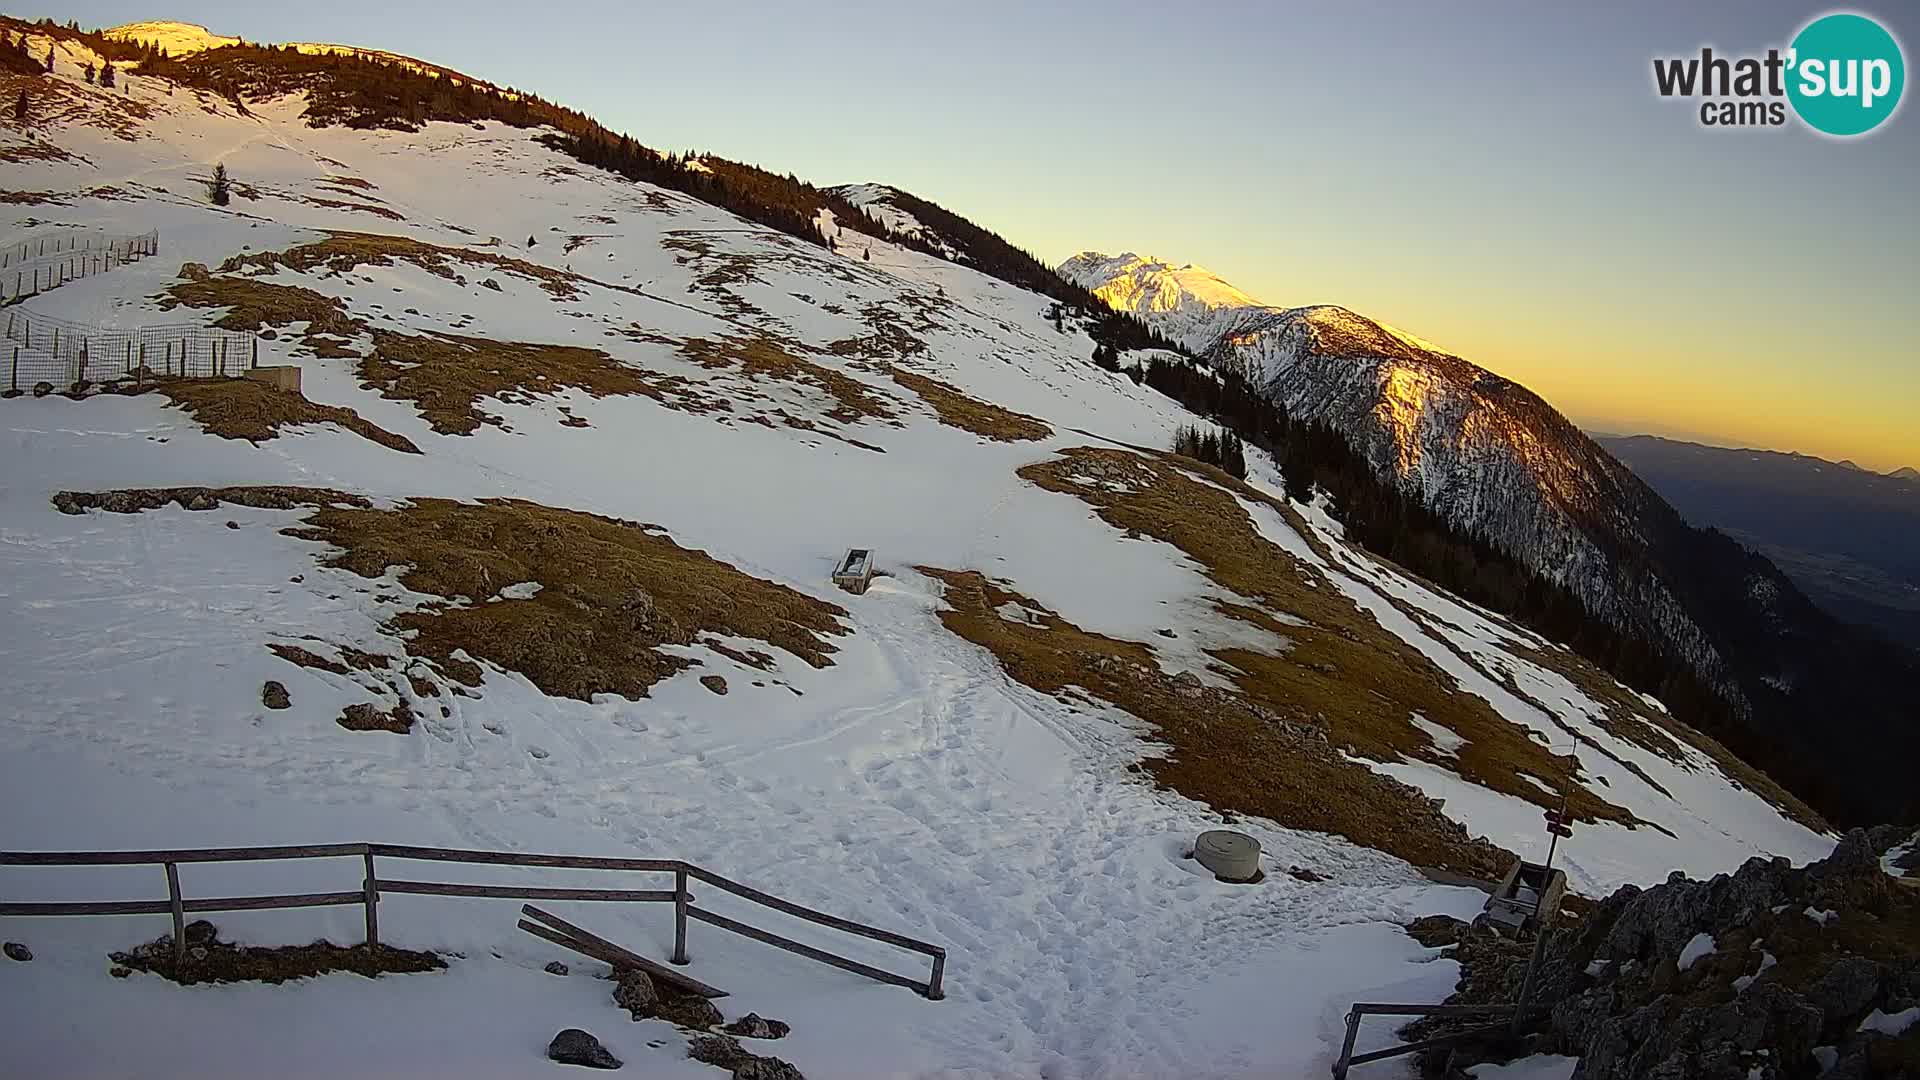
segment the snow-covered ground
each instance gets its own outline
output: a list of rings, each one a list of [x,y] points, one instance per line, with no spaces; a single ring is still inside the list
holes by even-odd
[[[1162,446],[1188,416],[1151,391],[1090,364],[1091,341],[1046,321],[1046,300],[964,268],[874,240],[836,256],[679,196],[597,174],[508,126],[433,124],[415,134],[306,128],[300,99],[232,106],[135,76],[127,93],[72,87],[104,109],[123,97],[152,110],[134,141],[77,121],[35,133],[73,156],[0,166],[7,189],[66,193],[58,203],[10,207],[9,234],[73,223],[124,234],[160,229],[161,256],[54,290],[28,309],[110,327],[210,318],[211,312],[157,306],[182,264],[295,247],[333,228],[399,234],[567,270],[594,280],[559,299],[532,280],[475,266],[453,281],[406,262],[269,277],[333,296],[380,329],[586,346],[726,395],[732,411],[697,415],[642,397],[577,392],[483,405],[503,421],[466,436],[437,434],[413,404],[366,388],[349,360],[311,357],[285,329],[260,360],[301,364],[305,394],[412,439],[424,453],[403,455],[328,423],[255,445],[215,437],[156,395],[0,401],[0,548],[0,846],[15,850],[378,841],[690,860],[801,903],[944,944],[948,1000],[936,1003],[696,924],[691,974],[734,992],[724,1006],[791,1021],[792,1036],[767,1048],[817,1076],[1305,1076],[1325,1070],[1351,1000],[1441,1000],[1458,971],[1399,929],[1423,913],[1474,914],[1480,893],[1430,884],[1404,862],[1340,839],[1244,820],[1276,870],[1309,866],[1325,879],[1224,886],[1183,857],[1194,834],[1222,819],[1130,768],[1156,747],[1129,716],[1032,692],[939,623],[939,586],[913,566],[980,569],[1086,629],[1153,645],[1163,668],[1206,676],[1204,647],[1248,643],[1249,628],[1216,612],[1223,590],[1175,548],[1122,535],[1076,500],[1020,481],[1016,469],[1079,444]],[[682,650],[703,662],[637,700],[552,698],[507,670],[403,736],[342,731],[333,718],[369,693],[350,679],[281,662],[263,646],[304,636],[393,655],[386,619],[427,598],[318,563],[323,546],[284,534],[302,512],[235,508],[64,516],[48,502],[55,490],[272,483],[341,488],[382,499],[511,497],[662,525],[677,542],[845,608],[850,631],[823,670],[785,654],[764,674],[704,646]],[[0,1075],[529,1075],[555,1029],[585,1026],[631,1063],[668,1077],[719,1075],[683,1058],[684,1036],[659,1021],[631,1023],[596,980],[543,973],[558,951],[514,930],[516,902],[393,897],[381,905],[385,941],[460,954],[444,974],[182,989],[149,976],[110,979],[104,955],[165,931],[164,917],[6,920],[0,934],[33,946],[32,964],[0,964],[0,1015]],[[1246,502],[1262,536],[1300,558],[1510,719],[1558,745],[1582,731],[1581,763],[1613,799],[1672,832],[1589,827],[1560,850],[1579,887],[1726,869],[1761,850],[1809,859],[1831,846],[1697,760],[1684,769],[1598,731],[1599,709],[1563,678],[1502,651],[1518,634],[1347,549],[1323,514],[1301,507],[1334,566],[1270,507]],[[1047,439],[998,443],[937,422],[927,402],[826,346],[873,332],[866,308],[895,313],[928,347],[900,365],[1049,424]],[[836,421],[819,387],[703,368],[676,341],[771,333],[885,400],[898,420]],[[1538,808],[1419,762],[1375,766],[1439,796],[1469,828],[1522,851],[1540,839]],[[150,899],[165,893],[158,869],[0,869],[0,896],[23,899]],[[186,866],[189,896],[355,888],[360,871],[350,862]],[[255,943],[359,940],[358,908],[215,915],[226,937]],[[571,904],[568,917],[658,958],[672,942],[667,908]],[[704,895],[722,912],[918,977],[921,959]],[[858,598],[831,590],[826,575],[847,546],[872,547],[887,575]],[[209,208],[198,181],[216,161],[258,196]],[[589,881],[590,875],[434,868],[470,880]],[[1492,678],[1496,664],[1555,712],[1550,719]],[[265,679],[286,683],[293,708],[261,708]],[[1673,794],[1646,785],[1607,754],[1630,756]],[[815,428],[747,422],[755,414],[801,417]],[[712,672],[733,684],[722,698],[696,681]]]

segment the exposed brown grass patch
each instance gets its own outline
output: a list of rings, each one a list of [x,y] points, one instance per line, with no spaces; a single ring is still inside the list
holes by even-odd
[[[230,309],[212,324],[218,328],[247,332],[307,322],[309,343],[317,333],[350,340],[362,333],[362,325],[350,315],[342,301],[305,288],[264,282],[242,277],[213,276],[201,264],[187,263],[180,270],[181,281],[170,285],[159,300],[163,311],[178,307]]]
[[[343,274],[363,265],[390,266],[397,262],[408,262],[440,277],[465,285],[466,279],[454,268],[458,265],[485,266],[538,284],[549,293],[564,300],[575,297],[584,278],[560,270],[484,251],[439,246],[399,235],[333,231],[325,239],[279,252],[262,252],[233,256],[218,268],[229,273],[251,268],[270,273],[282,267],[305,273],[320,268]],[[351,208],[380,212],[382,208],[356,206]]]
[[[896,415],[889,401],[864,383],[836,370],[805,359],[769,335],[757,333],[715,338],[689,338],[679,343],[681,355],[707,368],[735,368],[751,378],[785,381],[809,386],[831,397],[836,404],[825,415],[840,424],[851,424],[867,418],[890,420]]]
[[[351,972],[372,978],[383,974],[427,972],[446,969],[446,962],[437,954],[385,946],[338,946],[323,940],[307,945],[269,947],[240,945],[218,940],[213,925],[202,920],[187,925],[184,935],[189,948],[186,964],[176,967],[171,934],[124,952],[108,954],[114,965],[157,975],[183,985],[253,981],[272,984],[336,972]]]
[[[1052,429],[1039,420],[972,397],[944,382],[888,365],[886,370],[895,382],[912,391],[933,407],[941,423],[968,431],[994,441],[1031,441],[1051,437]]]
[[[1260,535],[1245,511],[1226,491],[1193,478],[1188,469],[1218,483],[1232,479],[1208,467],[1116,450],[1078,448],[1020,470],[1020,475],[1041,487],[1081,497],[1111,526],[1171,543],[1200,563],[1212,580],[1274,613],[1297,615],[1310,625],[1285,627],[1289,648],[1280,656],[1237,647],[1213,652],[1249,698],[1281,714],[1325,724],[1334,742],[1375,761],[1421,759],[1455,772],[1472,783],[1554,809],[1561,800],[1522,777],[1531,774],[1565,798],[1577,818],[1637,824],[1633,813],[1596,795],[1581,782],[1577,758],[1553,754],[1522,728],[1502,718],[1484,699],[1461,690],[1454,679],[1347,599],[1313,567],[1301,562]],[[1468,740],[1451,754],[1444,753],[1409,719],[1414,712]]]
[[[476,504],[426,498],[392,510],[322,509],[288,533],[337,546],[325,563],[377,578],[392,566],[406,567],[399,580],[411,589],[467,604],[399,613],[388,628],[406,637],[408,651],[461,678],[459,651],[524,675],[549,694],[586,700],[601,692],[641,698],[653,684],[693,663],[660,647],[693,645],[707,633],[757,640],[790,652],[816,667],[829,666],[843,609],[754,577],[698,551],[682,548],[654,529],[633,523],[515,500],[493,500]],[[525,599],[495,599],[501,588],[536,581],[543,587]]]
[[[1679,764],[1687,760],[1677,744],[1684,743],[1705,755],[1735,784],[1748,789],[1787,816],[1820,833],[1831,828],[1818,813],[1765,774],[1747,764],[1714,739],[1654,707],[1592,663],[1559,645],[1540,648],[1514,644],[1507,649],[1514,655],[1567,678],[1581,692],[1602,706],[1603,713],[1596,723],[1611,735]],[[1211,479],[1251,500],[1262,502],[1279,512],[1311,546],[1328,559],[1332,557],[1291,507],[1219,471],[1188,463],[1189,469],[1206,472]],[[1513,694],[1559,722],[1552,710],[1519,687],[1511,673],[1492,669],[1464,650],[1446,643],[1464,662],[1474,665]],[[1635,762],[1625,759],[1565,723],[1559,724],[1568,735],[1605,754],[1657,790],[1667,791]],[[1387,596],[1388,601],[1417,623],[1427,624],[1438,621],[1436,616]],[[1396,564],[1388,563],[1397,573],[1443,595],[1447,590]],[[1518,634],[1520,630],[1500,615],[1485,613]]]
[[[73,160],[74,155],[54,144],[34,139],[29,136],[26,141],[0,146],[0,162],[9,163],[20,163],[30,161],[46,161],[55,162]]]
[[[317,404],[296,393],[279,390],[259,381],[241,379],[172,379],[159,382],[158,390],[190,415],[209,432],[224,438],[260,442],[277,438],[282,428],[309,424],[332,423],[376,443],[401,452],[419,454],[420,448],[404,437],[374,425],[349,408]]]
[[[345,664],[320,655],[301,646],[284,643],[275,642],[267,644],[266,648],[280,658],[303,668],[319,670],[342,676],[349,676],[349,670]]]
[[[469,435],[483,424],[504,426],[503,419],[478,407],[483,398],[517,403],[573,387],[596,397],[640,394],[673,408],[695,413],[723,409],[725,404],[705,395],[692,380],[622,365],[603,351],[583,347],[510,342],[448,334],[409,335],[375,329],[373,351],[359,363],[360,378],[387,398],[412,401],[437,432]],[[585,426],[584,419],[575,417],[573,426]]]
[[[396,734],[406,734],[411,731],[415,719],[409,706],[403,700],[383,711],[370,703],[363,702],[347,706],[335,722],[342,728],[352,731],[378,731]]]
[[[369,213],[388,220],[401,221],[407,220],[403,215],[389,208],[362,202],[309,196],[302,200],[311,205],[327,208]]]
[[[1284,826],[1333,833],[1419,864],[1446,868],[1478,877],[1498,877],[1511,856],[1491,843],[1474,839],[1415,789],[1344,758],[1317,725],[1296,722],[1246,696],[1205,687],[1196,680],[1169,679],[1159,673],[1147,646],[1085,631],[1029,599],[976,573],[919,568],[947,584],[942,622],[951,631],[990,650],[1013,679],[1044,693],[1066,695],[1076,686],[1152,724],[1172,753],[1143,763],[1159,782],[1218,809],[1269,817]],[[1003,618],[999,609],[1011,602],[1026,610],[1022,621]]]

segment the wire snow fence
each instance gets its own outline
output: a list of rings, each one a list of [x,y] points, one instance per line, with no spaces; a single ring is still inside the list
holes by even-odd
[[[219,329],[193,323],[120,328],[93,326],[60,319],[14,306],[0,310],[0,330],[6,344],[0,354],[1,374],[8,394],[23,392],[43,384],[56,391],[84,390],[90,384],[121,380],[140,382],[159,377],[237,377],[258,364],[258,340],[254,333]]]
[[[158,230],[134,236],[110,236],[103,234],[47,234],[12,242],[0,249],[0,301],[11,301],[38,294],[72,281],[109,271],[157,252]]]

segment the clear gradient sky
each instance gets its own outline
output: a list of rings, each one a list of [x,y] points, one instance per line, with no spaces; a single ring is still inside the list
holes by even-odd
[[[1703,130],[1691,105],[1652,93],[1651,57],[1782,48],[1824,6],[1775,0],[1687,4],[1381,3],[971,3],[591,2],[422,4],[344,0],[286,5],[247,0],[39,0],[7,8],[100,26],[170,17],[256,40],[331,40],[407,53],[575,106],[657,148],[708,150],[821,182],[886,181],[948,206],[1055,262],[1086,248],[1200,263],[1269,303],[1339,303],[1400,326],[1532,387],[1585,427],[1808,452],[1883,470],[1920,463],[1920,112],[1912,102],[1871,137],[1833,142],[1801,129]],[[1901,38],[1910,70],[1920,59],[1920,9],[1908,0],[1861,7]]]

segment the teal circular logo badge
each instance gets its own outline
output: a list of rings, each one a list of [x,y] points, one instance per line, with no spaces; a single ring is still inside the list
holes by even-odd
[[[1904,87],[1904,58],[1897,40],[1875,20],[1854,13],[1824,15],[1805,26],[1791,42],[1787,94],[1794,110],[1805,123],[1824,134],[1845,137],[1867,133],[1888,119],[1898,107]]]

